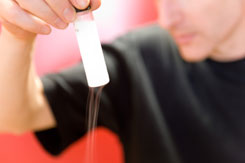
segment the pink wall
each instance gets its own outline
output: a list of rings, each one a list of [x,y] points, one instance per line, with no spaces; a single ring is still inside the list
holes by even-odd
[[[102,0],[102,7],[94,13],[98,26],[101,40],[105,42],[110,40],[132,28],[150,21],[155,20],[156,16],[156,12],[153,4],[153,0],[116,0]],[[0,162],[3,163],[68,163],[80,163],[84,161],[86,137],[82,138],[68,149],[59,157],[53,157],[46,153],[40,146],[32,133],[27,133],[21,136],[0,135]],[[72,26],[68,26],[70,27],[64,31],[57,30],[53,30],[52,34],[48,36],[38,36],[36,48],[35,60],[37,71],[40,75],[53,71],[57,71],[79,61],[80,57],[75,37]],[[105,129],[101,128],[97,130],[97,141],[96,146],[98,150],[96,161],[102,163],[123,163],[123,154],[117,136]]]

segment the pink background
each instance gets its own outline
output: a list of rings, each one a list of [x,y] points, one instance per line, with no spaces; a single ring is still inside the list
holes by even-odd
[[[94,12],[95,18],[97,22],[100,37],[103,42],[107,42],[133,28],[152,21],[156,19],[156,11],[153,0],[107,0],[103,1],[101,8]],[[39,144],[32,133],[27,133],[20,136],[16,136],[5,134],[0,135],[0,162],[3,163],[68,163],[80,163],[84,162],[85,152],[86,136],[72,145],[61,155],[57,157],[53,157],[44,151]],[[36,46],[35,62],[37,71],[39,75],[43,75],[49,72],[58,71],[75,63],[80,61],[80,56],[72,25],[70,25],[65,31],[53,29],[53,32],[48,36],[38,36]],[[115,135],[105,128],[98,128],[97,133],[96,146],[97,150],[95,162],[104,163],[123,163],[123,154],[121,145],[116,135]]]

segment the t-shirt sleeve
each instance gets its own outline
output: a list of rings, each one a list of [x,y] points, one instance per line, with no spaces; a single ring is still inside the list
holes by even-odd
[[[85,113],[86,101],[88,89],[85,82],[83,81],[84,75],[81,63],[60,73],[47,75],[41,78],[44,88],[44,92],[54,116],[58,127],[44,131],[36,132],[35,134],[39,140],[46,150],[52,154],[57,155],[70,144],[75,141],[85,133],[85,124],[84,120]]]
[[[44,88],[45,95],[56,121],[56,127],[48,130],[35,132],[36,137],[44,148],[50,153],[54,155],[58,155],[71,144],[86,134],[87,129],[86,114],[86,110],[89,91],[84,70],[82,63],[79,63],[72,67],[60,72],[46,75],[41,78]],[[105,58],[109,73],[110,79],[110,83],[103,88],[100,104],[98,120],[98,126],[103,126],[118,134],[120,124],[119,120],[124,119],[117,116],[122,116],[116,108],[122,107],[126,107],[127,101],[126,91],[128,90],[128,82],[126,77],[125,70],[123,63],[119,63],[119,53],[113,45],[103,45]],[[119,93],[115,95],[116,89]]]

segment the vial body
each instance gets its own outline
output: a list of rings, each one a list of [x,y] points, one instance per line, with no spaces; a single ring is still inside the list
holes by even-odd
[[[109,77],[101,45],[98,33],[96,24],[94,20],[93,15],[91,11],[87,10],[82,12],[77,13],[77,18],[74,22],[74,26],[77,39],[84,67],[87,80],[89,87],[97,87],[102,86],[108,83],[109,81]]]

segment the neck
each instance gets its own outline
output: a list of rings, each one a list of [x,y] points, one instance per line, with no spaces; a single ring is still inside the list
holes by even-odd
[[[245,39],[245,13],[244,13],[239,20],[235,26],[233,30],[230,34],[220,45],[220,46],[215,49],[210,57],[212,60],[224,62],[234,61],[239,60],[245,58],[245,45],[244,47]]]

